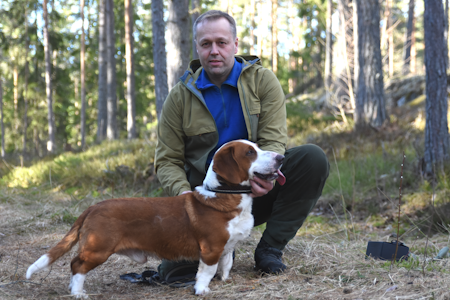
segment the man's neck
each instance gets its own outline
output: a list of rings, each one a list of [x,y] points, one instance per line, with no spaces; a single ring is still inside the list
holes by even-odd
[[[230,75],[231,71],[227,75],[220,78],[215,79],[217,78],[212,79],[210,75],[210,81],[220,89],[222,84],[225,82],[229,75]]]

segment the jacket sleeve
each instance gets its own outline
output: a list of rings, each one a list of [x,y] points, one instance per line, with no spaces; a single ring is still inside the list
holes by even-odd
[[[181,194],[182,192],[191,190],[184,168],[185,162],[184,154],[185,148],[185,134],[182,127],[182,113],[183,109],[181,101],[175,101],[179,95],[172,90],[165,102],[158,122],[157,135],[158,139],[155,154],[155,169],[157,176],[165,191],[168,195],[173,196]]]
[[[258,94],[260,101],[261,109],[259,117],[257,135],[257,142],[260,148],[267,151],[273,151],[283,155],[286,149],[287,139],[286,111],[285,100],[285,96],[280,83],[275,75],[271,70],[264,69],[259,87]]]

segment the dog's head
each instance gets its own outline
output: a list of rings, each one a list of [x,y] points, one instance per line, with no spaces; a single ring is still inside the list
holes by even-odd
[[[212,171],[217,174],[217,180],[221,183],[231,186],[236,185],[250,185],[249,180],[258,177],[265,180],[277,180],[280,184],[284,184],[285,180],[284,175],[279,171],[285,156],[269,151],[263,151],[254,143],[244,140],[238,140],[226,143],[222,147],[218,149],[213,158],[212,167]]]

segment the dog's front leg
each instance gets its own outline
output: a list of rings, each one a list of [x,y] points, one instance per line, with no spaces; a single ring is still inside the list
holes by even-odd
[[[222,255],[219,261],[218,272],[221,276],[221,280],[224,281],[228,279],[229,275],[233,262],[233,256],[232,251]]]
[[[78,273],[71,277],[71,282],[69,287],[71,288],[71,294],[75,296],[77,297],[75,298],[87,298],[87,296],[84,291],[83,288],[84,283],[86,276],[87,275]]]
[[[209,290],[208,286],[213,277],[216,273],[218,267],[218,263],[215,264],[210,266],[205,263],[204,263],[202,259],[200,259],[198,271],[196,277],[196,283],[194,287],[195,293],[197,295],[203,295],[207,294],[210,290]]]

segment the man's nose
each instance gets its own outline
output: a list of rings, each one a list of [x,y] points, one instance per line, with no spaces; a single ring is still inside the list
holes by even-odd
[[[216,43],[212,43],[211,48],[211,54],[218,54],[218,47]]]

